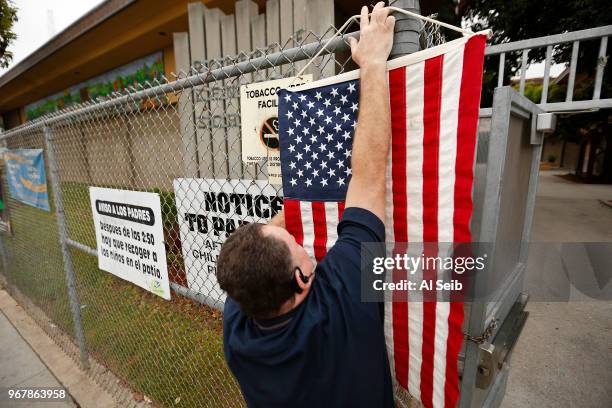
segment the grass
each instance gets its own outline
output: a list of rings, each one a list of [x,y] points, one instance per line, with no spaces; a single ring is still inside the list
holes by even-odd
[[[238,386],[225,363],[222,347],[222,317],[220,312],[173,293],[173,300],[167,301],[97,268],[97,258],[75,249],[71,249],[79,296],[82,306],[82,317],[86,342],[90,353],[119,377],[161,406],[198,406],[211,407],[244,405]],[[7,277],[63,330],[74,337],[54,210],[49,213],[9,199],[10,213],[14,236],[6,240],[7,250],[11,267]],[[95,248],[95,238],[87,186],[67,182],[62,188],[70,238]],[[175,268],[182,263],[180,252],[176,254],[176,246],[172,246],[169,258]],[[173,206],[166,203],[164,207],[164,220],[175,220],[172,216]],[[163,202],[170,202],[165,196]]]

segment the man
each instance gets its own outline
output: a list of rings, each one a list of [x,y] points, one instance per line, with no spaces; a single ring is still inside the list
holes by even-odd
[[[226,241],[219,256],[217,277],[220,285],[228,294],[224,315],[224,350],[228,364],[240,384],[244,397],[251,407],[393,407],[392,383],[386,352],[380,304],[360,302],[361,242],[384,242],[385,196],[385,176],[391,131],[386,62],[392,45],[394,21],[382,3],[376,4],[370,17],[366,6],[361,10],[360,40],[350,39],[352,58],[360,67],[360,108],[352,152],[352,178],[348,187],[343,217],[338,227],[338,240],[316,268],[306,252],[284,228],[282,215],[275,217],[268,225],[252,224],[240,228]]]

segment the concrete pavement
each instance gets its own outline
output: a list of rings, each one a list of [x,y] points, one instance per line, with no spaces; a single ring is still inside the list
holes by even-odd
[[[612,406],[612,301],[595,301],[586,300],[566,302],[529,302],[527,306],[530,316],[512,356],[510,377],[505,398],[502,404],[504,408],[532,407],[545,408],[568,407],[595,408]],[[601,205],[599,200],[612,200],[612,185],[587,185],[570,182],[556,176],[567,172],[542,171],[538,188],[532,235],[532,241],[554,242],[612,242],[612,208]],[[526,285],[530,284],[530,271],[528,267]],[[538,271],[531,270],[531,275],[536,275]]]
[[[9,388],[20,388],[35,387],[58,388],[62,387],[58,380],[44,364],[3,313],[0,312],[0,389]],[[20,407],[27,408],[62,408],[77,407],[72,400],[59,402],[23,402],[7,401],[0,397],[0,408]]]

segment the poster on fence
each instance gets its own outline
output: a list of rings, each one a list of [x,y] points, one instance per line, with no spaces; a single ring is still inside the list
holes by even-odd
[[[90,187],[89,191],[97,244],[98,260],[98,267],[159,296],[169,300],[170,292],[159,194],[146,192]]]
[[[187,281],[190,289],[219,301],[225,301],[225,293],[219,288],[216,278],[217,259],[221,246],[230,234],[243,224],[257,222],[264,223],[282,209],[283,200],[278,187],[271,186],[266,180],[241,180],[183,178],[174,180],[174,187],[178,220]]]
[[[240,86],[240,102],[242,145],[242,160],[247,163],[259,163],[267,158],[267,170],[270,184],[278,185],[282,184],[280,165],[280,157],[278,127],[278,104],[277,91],[282,88],[293,87],[307,83],[312,81],[312,74],[299,77],[291,77]],[[296,120],[308,120],[299,112],[294,112]]]
[[[7,175],[7,182],[10,194],[16,200],[35,207],[48,211],[50,211],[46,178],[43,149],[12,149],[5,151],[4,156]]]

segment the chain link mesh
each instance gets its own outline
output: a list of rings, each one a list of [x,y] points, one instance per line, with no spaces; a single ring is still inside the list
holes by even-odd
[[[300,31],[286,41],[250,52],[210,61],[176,77],[184,85],[167,90],[167,81],[53,114],[5,135],[6,148],[46,148],[42,127],[51,126],[69,239],[90,248],[97,247],[88,190],[92,186],[155,192],[160,195],[169,278],[175,290],[168,302],[98,268],[96,256],[71,246],[70,251],[75,273],[84,335],[91,362],[90,374],[110,389],[117,380],[145,395],[159,406],[243,406],[244,402],[237,384],[225,363],[222,347],[222,293],[207,274],[200,274],[200,279],[188,285],[182,251],[173,180],[180,178],[197,178],[186,187],[195,191],[222,187],[232,179],[267,180],[266,162],[248,164],[241,161],[239,89],[241,85],[295,75],[306,63],[297,60],[295,50],[312,43],[320,43],[336,33],[332,26],[324,34]],[[2,275],[21,303],[33,303],[28,309],[56,342],[60,343],[71,356],[78,358],[54,203],[50,213],[7,198],[13,234],[2,236]],[[309,70],[315,79],[336,74],[355,68],[346,45],[316,59]],[[420,43],[425,48],[441,44],[445,40],[436,26],[428,23],[423,26]],[[124,405],[133,404],[130,394],[123,394]],[[108,370],[116,376],[111,381],[103,373]],[[224,74],[226,67],[243,68]]]

